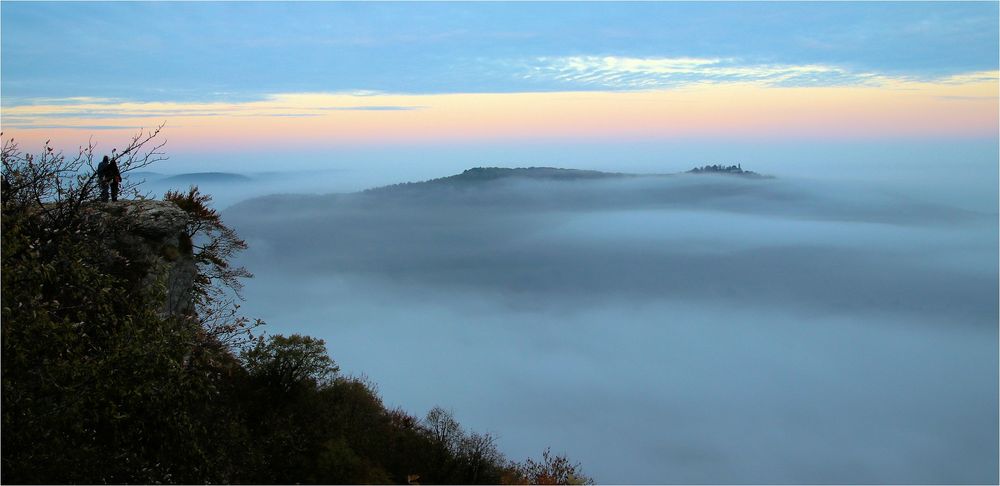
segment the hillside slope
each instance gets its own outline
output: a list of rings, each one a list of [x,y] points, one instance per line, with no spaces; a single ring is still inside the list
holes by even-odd
[[[494,436],[464,431],[448,412],[435,407],[423,419],[398,409],[387,409],[370,381],[341,374],[322,340],[300,335],[248,337],[254,323],[240,317],[215,285],[234,267],[214,245],[221,243],[240,249],[235,235],[204,233],[216,216],[199,193],[175,194],[171,201],[121,201],[107,204],[74,199],[37,205],[38,199],[21,193],[29,188],[6,189],[3,195],[2,330],[3,441],[1,474],[3,483],[323,483],[405,483],[418,480],[434,483],[574,483],[590,481],[563,457],[544,454],[540,461],[512,462],[499,453]]]

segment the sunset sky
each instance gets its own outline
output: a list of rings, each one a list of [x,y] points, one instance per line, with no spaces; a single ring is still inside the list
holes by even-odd
[[[736,155],[717,151],[719,144],[854,144],[971,143],[985,156],[993,156],[998,133],[998,3],[981,3],[36,3],[2,2],[2,129],[30,149],[49,139],[68,151],[92,138],[106,150],[140,128],[166,123],[167,148],[180,170],[196,165],[206,170],[265,170],[278,153],[294,168],[379,162],[418,165],[446,161],[463,166],[576,161],[590,166],[617,154],[647,161],[691,165],[701,147],[708,158]]]

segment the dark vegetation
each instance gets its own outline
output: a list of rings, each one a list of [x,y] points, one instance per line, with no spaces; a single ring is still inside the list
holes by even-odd
[[[743,170],[739,164],[726,166],[718,164],[707,165],[689,170],[688,173],[697,174],[719,174],[736,175],[748,177],[762,178],[767,177],[755,172],[747,170]]]
[[[115,243],[129,225],[96,199],[92,145],[70,158],[46,146],[39,156],[23,153],[13,141],[7,141],[2,152],[2,482],[9,483],[459,483],[558,484],[591,482],[575,464],[546,450],[539,461],[511,462],[498,451],[494,435],[464,431],[448,411],[435,407],[422,420],[400,409],[386,409],[372,383],[340,374],[323,341],[306,336],[255,335],[260,323],[238,316],[239,282],[250,273],[228,261],[246,245],[207,205],[209,199],[194,188],[165,196],[189,213],[188,249],[199,266],[194,288],[195,311],[190,315],[165,315],[158,311],[163,292],[135,285],[148,272],[130,246]],[[117,154],[124,175],[161,159],[155,131],[137,136]]]

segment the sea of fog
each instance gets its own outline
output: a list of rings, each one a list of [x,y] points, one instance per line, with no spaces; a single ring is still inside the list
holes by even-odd
[[[545,446],[570,456],[600,483],[994,483],[998,482],[998,230],[995,162],[960,173],[902,177],[854,178],[776,174],[774,180],[704,175],[569,181],[506,179],[487,184],[426,186],[350,195],[318,195],[350,187],[339,171],[271,174],[246,181],[202,185],[216,197],[225,218],[251,245],[240,261],[256,275],[245,287],[244,313],[267,320],[269,333],[304,333],[325,339],[332,356],[346,373],[366,375],[378,384],[385,402],[420,416],[437,404],[451,410],[466,428],[498,435],[500,449],[512,458],[538,457]],[[270,193],[301,194],[248,199]]]

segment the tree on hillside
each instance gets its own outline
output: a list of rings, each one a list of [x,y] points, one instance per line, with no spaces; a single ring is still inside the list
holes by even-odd
[[[241,353],[241,359],[251,378],[260,380],[267,386],[286,393],[298,386],[316,388],[330,383],[340,369],[328,355],[324,340],[295,334],[287,337],[280,335],[272,336],[266,339],[262,336],[258,338],[255,345]]]
[[[231,261],[235,255],[247,248],[246,242],[240,238],[234,230],[223,223],[217,211],[209,206],[211,196],[200,192],[197,186],[191,186],[187,192],[168,191],[163,199],[173,202],[187,213],[189,217],[186,229],[185,251],[191,252],[199,270],[195,276],[194,293],[196,311],[206,330],[213,336],[230,346],[242,346],[252,342],[252,330],[262,324],[260,320],[253,321],[239,314],[239,300],[242,300],[242,280],[253,276],[245,267],[232,265]]]
[[[553,455],[550,449],[545,449],[540,462],[529,458],[524,463],[514,464],[504,479],[505,484],[561,485],[571,485],[594,484],[594,480],[583,474],[580,463],[573,463],[565,455]]]
[[[40,154],[25,154],[13,140],[6,140],[2,150],[2,317],[2,481],[10,483],[121,482],[228,482],[239,469],[245,440],[228,403],[231,387],[227,377],[240,370],[239,364],[223,344],[209,336],[196,319],[160,315],[158,296],[136,284],[136,277],[148,273],[126,247],[112,247],[119,233],[127,230],[125,216],[109,209],[122,206],[94,203],[97,189],[93,169],[94,144],[82,148],[70,158],[46,144]],[[123,173],[163,159],[158,129],[138,133],[123,149],[115,150]]]

